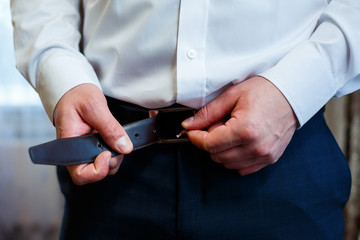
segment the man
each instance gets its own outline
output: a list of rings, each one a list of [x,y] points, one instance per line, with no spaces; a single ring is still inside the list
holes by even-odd
[[[331,97],[347,94],[360,88],[359,62],[360,30],[354,26],[360,21],[360,4],[358,0],[264,1],[143,1],[107,0],[98,1],[14,0],[12,6],[17,66],[38,92],[49,117],[55,125],[58,138],[84,135],[93,131],[99,132],[109,146],[122,155],[113,158],[108,151],[99,154],[94,163],[78,165],[58,169],[60,185],[66,201],[61,237],[65,239],[323,239],[341,239],[343,232],[342,209],[349,194],[350,176],[347,164],[325,124],[321,109]],[[122,126],[133,114],[143,110],[167,107],[177,103],[198,110],[195,115],[182,122],[191,143],[159,144],[132,152],[133,146]]]

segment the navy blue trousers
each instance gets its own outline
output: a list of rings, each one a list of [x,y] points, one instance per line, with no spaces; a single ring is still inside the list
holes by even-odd
[[[59,167],[58,174],[61,188],[66,200],[60,239],[63,239],[191,239],[212,240],[235,239],[343,239],[344,225],[343,208],[349,196],[351,181],[348,165],[324,121],[323,115],[320,111],[307,124],[297,131],[288,147],[278,162],[263,169],[256,173],[241,177],[234,171],[226,169],[220,164],[214,163],[206,152],[197,149],[189,143],[160,145],[156,145],[134,152],[126,157],[116,175],[107,177],[100,182],[79,187],[74,185],[66,169]]]

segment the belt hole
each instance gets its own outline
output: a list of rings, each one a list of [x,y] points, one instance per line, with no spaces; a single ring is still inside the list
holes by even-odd
[[[139,133],[135,133],[135,138],[139,138],[140,137]]]
[[[102,144],[100,143],[99,142],[97,146],[99,147],[97,148],[102,148]]]

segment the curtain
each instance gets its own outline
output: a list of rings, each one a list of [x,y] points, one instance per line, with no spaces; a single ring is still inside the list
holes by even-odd
[[[348,161],[351,170],[352,178],[352,186],[349,200],[345,208],[344,214],[345,216],[345,231],[344,240],[360,240],[360,91],[359,91],[339,99],[335,99],[329,102],[326,107],[325,115],[327,122]]]

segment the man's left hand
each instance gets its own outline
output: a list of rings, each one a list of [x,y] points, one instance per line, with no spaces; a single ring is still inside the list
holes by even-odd
[[[246,175],[257,171],[270,164],[274,164],[280,157],[289,143],[298,125],[297,119],[290,105],[280,91],[271,82],[264,78],[256,76],[231,87],[222,94],[199,110],[194,117],[186,120],[182,123],[183,127],[188,130],[188,136],[191,142],[196,146],[210,153],[212,159],[217,163],[221,163],[227,168],[237,170],[240,175]]]

